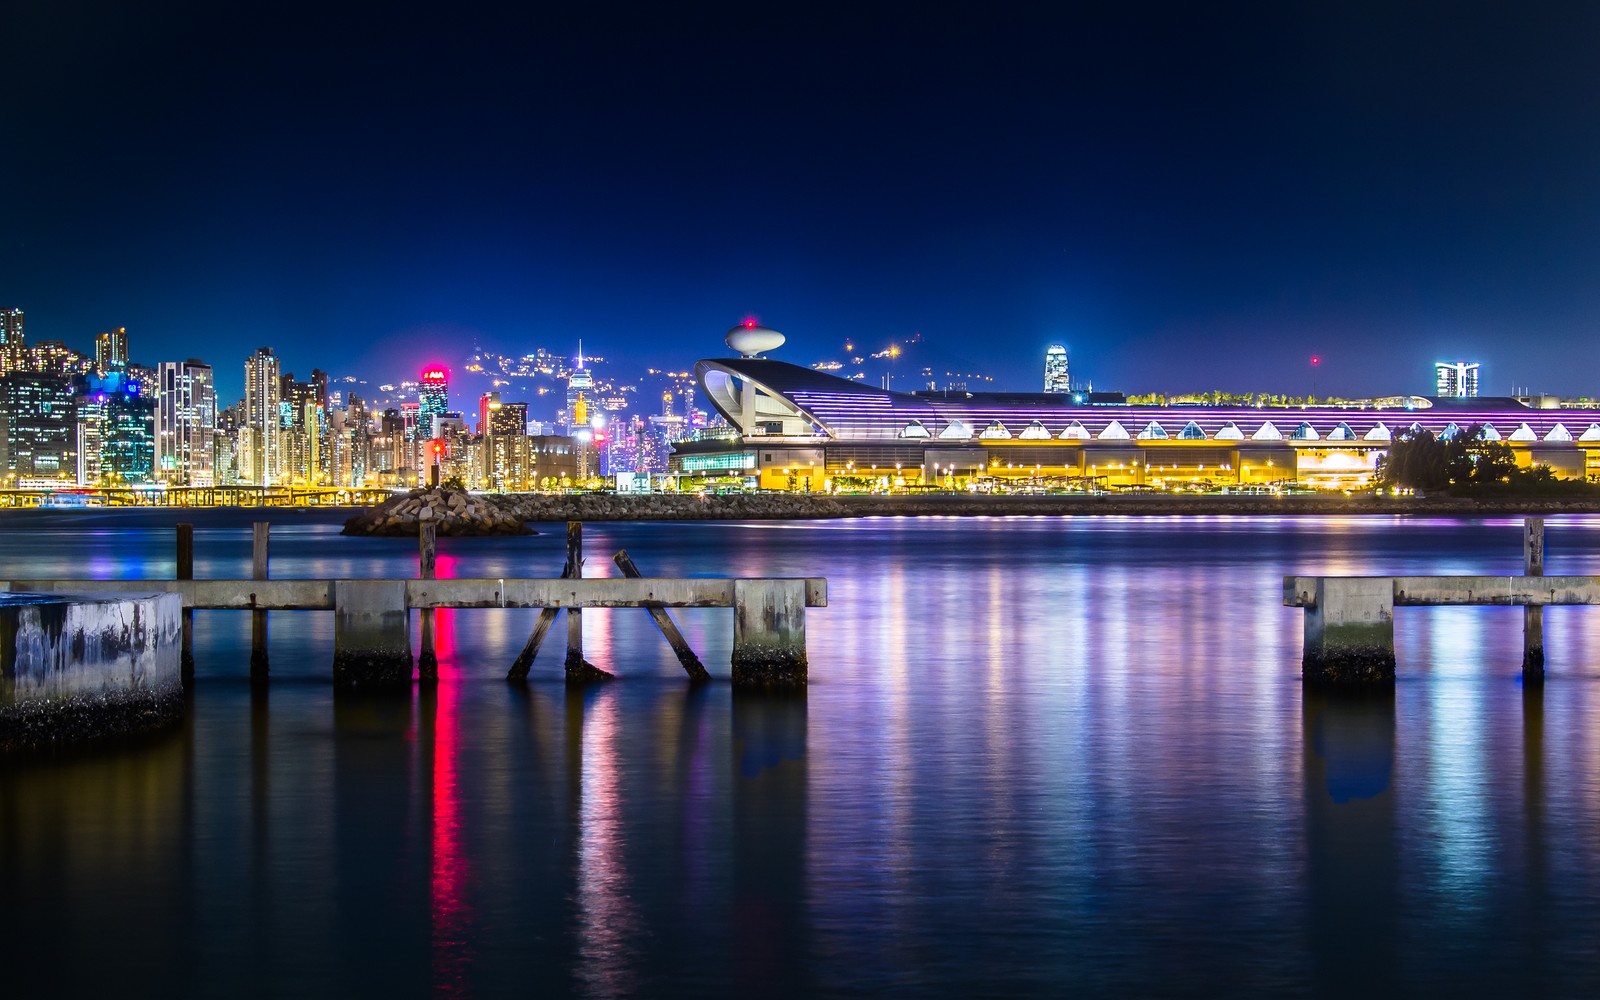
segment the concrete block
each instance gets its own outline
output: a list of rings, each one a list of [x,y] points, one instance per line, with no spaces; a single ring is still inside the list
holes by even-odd
[[[335,645],[333,671],[335,686],[346,690],[375,691],[409,690],[412,680],[413,665],[405,580],[341,580],[334,583],[335,621]]]
[[[1392,684],[1396,673],[1393,634],[1394,580],[1386,577],[1363,578],[1317,578],[1311,604],[1305,609],[1303,679],[1308,683],[1333,684]]]
[[[160,728],[180,718],[183,710],[181,659],[182,600],[177,594],[135,593],[8,593],[0,596],[0,751]]]
[[[732,681],[735,686],[765,688],[792,688],[806,686],[808,678],[805,630],[806,580],[801,579],[733,580],[734,636],[732,655]]]

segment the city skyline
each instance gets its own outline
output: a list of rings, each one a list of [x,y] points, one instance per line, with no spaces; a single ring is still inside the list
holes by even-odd
[[[282,356],[340,372],[419,367],[432,343],[476,341],[503,353],[585,339],[658,368],[707,354],[730,319],[750,314],[790,336],[789,358],[809,365],[845,339],[883,344],[916,334],[951,356],[987,366],[1004,386],[1032,385],[1042,348],[1060,342],[1099,384],[1165,389],[1291,386],[1319,355],[1319,391],[1358,396],[1393,390],[1391,373],[1424,371],[1440,355],[1481,359],[1490,395],[1518,386],[1564,395],[1592,394],[1597,374],[1575,364],[1600,314],[1589,228],[1600,141],[1581,126],[1597,85],[1586,50],[1600,11],[1571,3],[1516,10],[1367,5],[1132,10],[1113,6],[924,7],[913,21],[889,6],[777,11],[493,11],[422,21],[279,8],[240,34],[228,12],[199,8],[136,12],[92,3],[73,21],[49,5],[21,5],[4,84],[33,98],[8,108],[0,300],[29,310],[38,338],[67,340],[125,326],[158,359],[190,357],[198,343],[274,344]],[[207,350],[226,399],[236,376],[221,352]]]

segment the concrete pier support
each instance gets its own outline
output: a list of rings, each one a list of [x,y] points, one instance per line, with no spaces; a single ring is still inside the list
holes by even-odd
[[[340,580],[335,583],[335,645],[333,674],[335,687],[359,691],[409,690],[413,667],[405,580]]]
[[[252,647],[250,669],[252,682],[263,683],[268,678],[269,666],[268,646],[269,642],[268,612],[264,610],[252,611]],[[270,522],[252,522],[252,580],[268,580],[269,573]]]
[[[1304,631],[1303,678],[1306,683],[1327,684],[1393,684],[1396,665],[1393,636],[1394,583],[1391,578],[1317,578],[1311,604],[1306,609]]]
[[[174,593],[9,593],[0,596],[0,750],[42,746],[159,728],[181,717],[184,703],[181,663],[181,596]]]
[[[732,654],[732,681],[735,686],[763,688],[793,688],[806,686],[808,679],[805,626],[805,581],[800,579],[733,580],[734,634]]]
[[[1544,677],[1543,614],[1544,608],[1540,606],[1524,606],[1524,645],[1523,674],[1524,682],[1542,683]],[[1545,550],[1544,519],[1540,517],[1528,517],[1524,526],[1524,575],[1530,577],[1542,577],[1544,573],[1544,554]]]

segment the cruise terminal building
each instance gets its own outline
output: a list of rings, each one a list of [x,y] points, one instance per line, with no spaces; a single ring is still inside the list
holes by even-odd
[[[671,468],[687,477],[733,479],[761,488],[823,490],[840,477],[906,486],[960,487],[975,483],[1093,484],[1114,489],[1297,483],[1328,490],[1369,485],[1376,461],[1396,435],[1417,427],[1445,438],[1479,424],[1488,439],[1508,442],[1521,466],[1546,465],[1564,479],[1600,475],[1600,408],[1535,409],[1510,398],[1442,398],[1407,396],[1334,405],[1287,407],[1129,404],[1115,394],[1088,395],[948,391],[894,392],[758,355],[782,345],[782,335],[759,327],[737,327],[727,337],[740,358],[700,360],[694,368],[700,389],[730,426],[675,445]]]

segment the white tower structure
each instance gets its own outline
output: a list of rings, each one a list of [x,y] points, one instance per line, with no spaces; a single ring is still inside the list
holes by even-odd
[[[1044,392],[1064,394],[1070,391],[1070,385],[1067,352],[1063,345],[1050,345],[1045,353],[1044,372]]]

